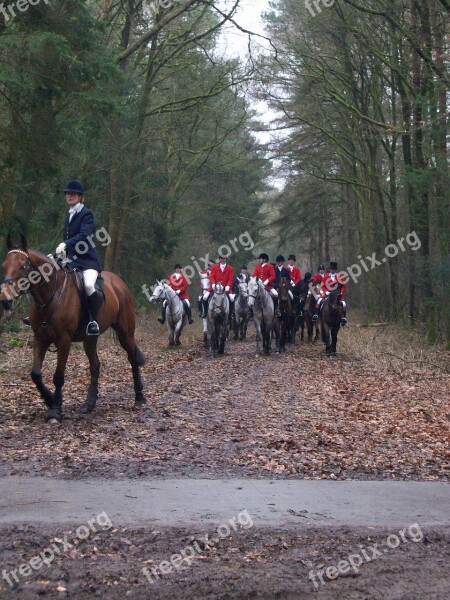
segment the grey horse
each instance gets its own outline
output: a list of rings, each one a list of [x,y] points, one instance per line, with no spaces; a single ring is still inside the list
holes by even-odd
[[[247,328],[250,311],[248,301],[249,298],[248,293],[248,285],[246,281],[245,275],[243,275],[238,277],[239,281],[238,286],[238,292],[234,306],[234,339],[242,341],[242,340],[246,339]]]
[[[169,335],[168,338],[169,346],[181,345],[180,338],[182,331],[187,319],[185,312],[184,306],[182,301],[172,288],[167,284],[158,281],[155,289],[150,299],[150,302],[165,301],[167,302],[167,326]]]
[[[221,283],[213,285],[213,289],[209,304],[207,319],[208,329],[208,334],[210,342],[211,353],[213,357],[224,353],[225,343],[228,333],[228,322],[230,306],[228,297]]]
[[[269,355],[271,350],[271,334],[273,326],[274,314],[274,304],[271,296],[264,286],[263,282],[257,277],[251,277],[248,285],[249,303],[249,307],[253,308],[256,333],[257,354],[260,354],[260,341],[263,340],[263,350],[265,354]]]

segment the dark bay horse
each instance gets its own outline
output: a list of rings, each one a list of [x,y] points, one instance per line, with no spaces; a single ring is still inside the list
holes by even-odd
[[[274,318],[274,329],[276,340],[276,346],[275,353],[286,352],[286,342],[287,336],[292,326],[292,316],[293,312],[291,299],[288,293],[291,287],[290,282],[287,278],[283,277],[279,280],[278,293],[278,306],[281,316]]]
[[[222,284],[218,283],[213,286],[213,291],[210,299],[207,317],[208,329],[208,333],[210,340],[211,355],[216,358],[218,354],[224,354],[225,344],[228,334],[228,329],[229,313],[230,307],[228,297]]]
[[[98,336],[87,336],[85,330],[84,290],[75,271],[62,266],[47,256],[35,250],[28,249],[25,238],[21,236],[21,246],[14,248],[8,235],[7,244],[8,252],[3,264],[2,302],[5,314],[9,311],[8,298],[30,293],[34,301],[31,305],[30,319],[34,334],[34,358],[31,377],[48,408],[46,418],[48,422],[61,422],[63,418],[62,409],[62,389],[65,378],[65,369],[72,342],[82,341],[89,362],[91,378],[86,400],[80,409],[84,414],[94,409],[98,396],[98,384],[100,364],[97,352]],[[105,299],[99,311],[98,318],[101,334],[111,326],[115,331],[121,345],[127,353],[132,368],[135,396],[135,408],[139,407],[146,402],[139,367],[145,363],[145,359],[135,340],[135,315],[131,291],[122,278],[110,272],[102,271],[103,289]],[[52,343],[57,347],[57,365],[53,380],[55,388],[54,394],[43,384],[41,371],[46,352]]]
[[[318,322],[313,322],[313,315],[314,315],[317,302],[316,298],[317,292],[313,291],[308,291],[306,299],[304,303],[303,312],[302,323],[301,340],[305,339],[304,338],[304,328],[306,324],[308,342],[314,341],[315,343],[319,338],[319,326]],[[312,339],[314,334],[314,340]]]
[[[343,309],[340,303],[341,294],[339,290],[333,290],[325,300],[323,301],[320,316],[322,340],[326,347],[326,354],[336,354],[337,338],[341,323],[341,319],[343,316]],[[330,339],[330,333],[331,335],[331,342]]]

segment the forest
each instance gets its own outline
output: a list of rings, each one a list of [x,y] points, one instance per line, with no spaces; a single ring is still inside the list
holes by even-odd
[[[422,330],[429,343],[442,342],[450,349],[450,228],[448,154],[449,0],[399,0],[273,1],[264,15],[264,39],[238,17],[242,1],[171,0],[43,0],[20,11],[0,10],[0,136],[0,171],[1,177],[0,224],[2,236],[25,234],[30,246],[49,253],[60,241],[64,210],[63,185],[71,177],[84,181],[87,205],[94,210],[98,226],[106,229],[111,243],[100,248],[105,269],[124,275],[141,304],[147,303],[140,286],[166,274],[176,261],[185,264],[246,233],[256,244],[252,254],[240,245],[231,260],[234,266],[253,261],[257,251],[295,252],[303,272],[334,259],[351,274],[347,296],[350,309],[359,309],[364,321],[400,321]],[[248,50],[238,57],[223,50],[224,29],[232,27],[248,35]],[[263,119],[254,107],[262,102],[268,109]]]

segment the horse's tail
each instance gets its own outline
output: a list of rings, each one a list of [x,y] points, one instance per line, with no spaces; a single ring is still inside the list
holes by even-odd
[[[142,366],[146,363],[146,359],[143,353],[138,345],[136,343],[135,352],[135,357],[136,363],[138,366]]]

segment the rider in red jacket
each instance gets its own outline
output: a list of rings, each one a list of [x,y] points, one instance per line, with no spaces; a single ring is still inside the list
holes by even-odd
[[[282,316],[278,308],[278,292],[274,287],[274,283],[276,279],[276,275],[274,267],[269,261],[269,257],[267,253],[261,253],[258,258],[259,262],[256,266],[253,272],[253,276],[261,279],[265,287],[272,297],[274,302],[275,316]]]
[[[172,288],[182,301],[187,315],[189,324],[193,323],[192,313],[188,293],[187,294],[188,283],[181,271],[182,268],[180,264],[176,264],[174,268],[175,272],[168,276],[168,285]],[[166,309],[167,305],[165,300],[162,305],[162,313],[158,320],[161,324],[164,324],[166,319]]]
[[[324,273],[320,282],[321,286],[320,298],[318,299],[315,311],[312,320],[317,322],[319,312],[324,299],[335,289],[339,288],[341,295],[340,303],[343,309],[343,315],[341,319],[341,323],[343,327],[347,322],[346,315],[346,304],[344,297],[346,286],[340,273],[337,273],[337,262],[330,262],[330,269],[329,273]],[[317,274],[312,279],[312,283],[319,283]]]

